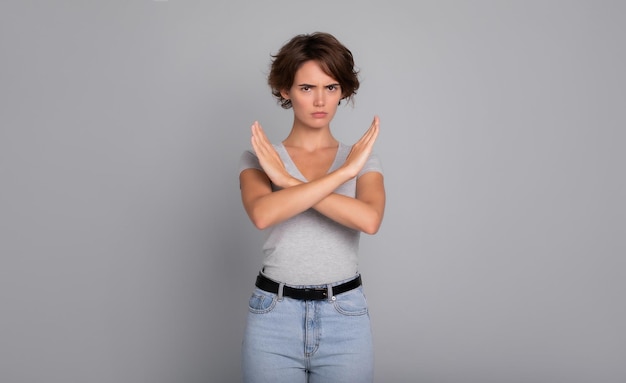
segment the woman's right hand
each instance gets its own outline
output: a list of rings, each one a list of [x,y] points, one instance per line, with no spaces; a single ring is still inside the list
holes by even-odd
[[[268,177],[274,184],[284,188],[287,187],[292,186],[295,179],[287,171],[280,157],[267,137],[258,121],[255,121],[251,128],[252,135],[251,138],[251,144],[259,160],[261,166]]]
[[[343,168],[350,174],[351,178],[356,177],[365,164],[373,150],[373,147],[379,133],[379,116],[375,116],[369,128],[364,134],[353,146],[346,160],[343,165]]]

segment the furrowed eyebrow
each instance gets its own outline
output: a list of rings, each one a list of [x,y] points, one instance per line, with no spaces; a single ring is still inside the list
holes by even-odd
[[[300,84],[296,85],[299,87],[306,87],[313,88],[317,87],[315,85],[303,83],[304,84]],[[324,87],[335,86],[337,87],[341,85],[338,83],[332,83],[330,84],[324,85]]]

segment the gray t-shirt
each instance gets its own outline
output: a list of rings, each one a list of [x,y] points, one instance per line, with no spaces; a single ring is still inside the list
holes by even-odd
[[[312,209],[308,209],[300,214],[264,230],[266,237],[262,249],[264,257],[263,272],[269,278],[292,285],[313,285],[331,283],[354,277],[358,272],[358,251],[360,232],[342,225],[332,220]],[[356,191],[356,179],[365,173],[374,171],[382,173],[382,167],[378,156],[372,154],[359,174],[336,189],[336,193],[355,198]],[[306,180],[295,165],[282,143],[273,145],[289,173],[294,177],[306,183]],[[262,169],[253,150],[247,150],[241,155],[239,172],[249,168]],[[340,142],[335,159],[328,172],[335,170],[344,163],[352,147]],[[274,191],[278,190],[277,186],[271,185]]]

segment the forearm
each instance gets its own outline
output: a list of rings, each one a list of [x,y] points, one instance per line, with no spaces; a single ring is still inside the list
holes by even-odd
[[[334,193],[329,195],[312,207],[317,211],[331,219],[347,227],[370,234],[376,233],[382,221],[382,212],[371,205],[358,199],[339,194]]]
[[[331,173],[312,182],[304,183],[295,179],[290,180],[289,184],[281,185],[283,189],[274,192],[268,193],[260,197],[250,205],[249,214],[253,222],[258,228],[263,229],[288,219],[314,206],[333,193],[335,189],[352,177],[348,172],[341,168]]]

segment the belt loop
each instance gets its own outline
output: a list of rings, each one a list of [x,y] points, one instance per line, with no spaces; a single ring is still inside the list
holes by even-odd
[[[334,295],[333,294],[333,288],[331,284],[328,284],[327,287],[327,292],[328,302],[331,302],[335,300],[336,299]]]
[[[281,282],[280,284],[279,282],[278,293],[278,300],[279,302],[283,300],[283,292],[284,286],[285,284]]]

